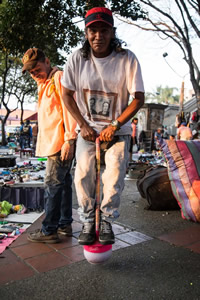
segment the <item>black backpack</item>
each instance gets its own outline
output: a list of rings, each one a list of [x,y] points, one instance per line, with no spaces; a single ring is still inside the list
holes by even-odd
[[[168,175],[167,168],[163,166],[159,165],[158,166],[152,167],[146,170],[145,174],[139,178],[138,177],[137,183],[137,187],[139,192],[141,196],[147,200],[148,204],[149,204],[148,209],[155,210],[174,210],[179,209],[179,206],[172,192],[170,181]]]

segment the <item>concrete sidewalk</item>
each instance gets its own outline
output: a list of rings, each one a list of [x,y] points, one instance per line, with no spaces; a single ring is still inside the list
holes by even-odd
[[[104,265],[91,265],[84,259],[82,247],[77,244],[77,237],[81,228],[81,224],[77,215],[77,203],[75,193],[73,201],[74,213],[73,238],[63,238],[61,243],[53,245],[46,245],[27,242],[26,236],[27,232],[23,233],[3,254],[4,258],[0,259],[0,300],[30,299],[68,299],[72,300],[85,299],[191,299],[200,299],[200,225],[182,219],[179,211],[152,211],[145,209],[147,203],[138,193],[135,180],[127,180],[121,201],[120,211],[121,215],[114,226],[116,241],[111,258]],[[42,217],[27,230],[30,231],[41,226]],[[143,238],[137,244],[135,241],[138,234]]]

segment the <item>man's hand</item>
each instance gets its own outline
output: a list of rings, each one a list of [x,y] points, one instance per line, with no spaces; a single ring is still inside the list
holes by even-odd
[[[114,137],[115,133],[117,130],[117,128],[113,126],[110,125],[104,129],[100,132],[100,141],[111,141]]]
[[[97,132],[88,125],[89,124],[85,124],[80,128],[81,130],[81,134],[82,138],[88,141],[93,141],[93,142],[95,141],[97,136]]]
[[[66,141],[63,145],[61,149],[61,159],[62,161],[67,160],[72,160],[74,158],[75,144],[75,140],[70,140],[74,142],[73,143],[72,145],[70,141]]]

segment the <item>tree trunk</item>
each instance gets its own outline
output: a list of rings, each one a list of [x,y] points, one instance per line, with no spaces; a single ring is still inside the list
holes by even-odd
[[[20,102],[21,110],[21,116],[20,120],[21,118],[21,124],[23,121],[24,110],[23,107],[23,102]]]
[[[3,120],[1,117],[0,121],[1,119],[1,124],[2,138],[1,144],[2,146],[6,146],[7,144],[6,134],[5,130],[5,126],[7,118],[3,118]]]

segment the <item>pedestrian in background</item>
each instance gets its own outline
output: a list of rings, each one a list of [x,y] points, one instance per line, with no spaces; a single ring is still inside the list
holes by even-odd
[[[24,124],[24,122],[21,123],[20,132],[20,147],[23,151],[24,148],[31,148],[32,131],[32,128],[30,124],[30,120],[26,120]]]
[[[130,154],[130,161],[132,161],[133,147],[134,146],[136,146],[137,147],[137,151],[138,149],[137,132],[137,130],[138,118],[134,117],[136,118],[133,118],[132,123],[131,121],[132,131],[131,140],[129,152]]]
[[[169,139],[169,134],[167,128],[167,126],[164,126],[163,133],[163,139]]]

